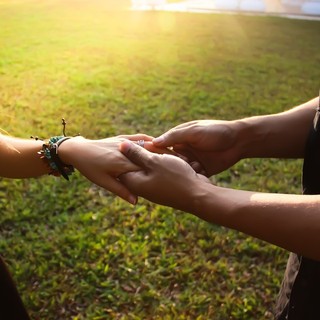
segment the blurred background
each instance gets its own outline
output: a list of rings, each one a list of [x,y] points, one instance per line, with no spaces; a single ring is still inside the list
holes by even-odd
[[[313,19],[320,1],[181,1],[79,0],[0,0],[0,127],[3,133],[28,139],[32,136],[45,138],[62,134],[61,117],[67,120],[67,135],[79,134],[94,139],[140,132],[155,136],[183,122],[199,119],[219,119],[230,120],[257,115],[281,112],[317,96],[320,85],[320,21]],[[273,320],[272,311],[284,272],[288,255],[287,251],[236,231],[207,223],[187,213],[156,205],[141,199],[134,208],[107,191],[99,188],[75,173],[69,182],[50,176],[27,180],[0,179],[0,251],[15,279],[32,319],[55,320],[209,320]],[[211,178],[219,186],[266,192],[300,194],[301,160],[289,159],[244,159],[228,170]],[[264,10],[274,11],[287,8],[305,19],[287,19],[278,14],[260,14]],[[231,10],[244,9],[246,14],[229,14]]]
[[[190,11],[217,11],[221,10],[226,11],[236,11],[261,13],[278,14],[301,15],[310,15],[315,16],[320,15],[320,1],[318,0],[309,1],[301,0],[194,0],[182,1],[152,0],[132,0],[132,8],[138,10],[145,10],[152,9],[167,10]]]

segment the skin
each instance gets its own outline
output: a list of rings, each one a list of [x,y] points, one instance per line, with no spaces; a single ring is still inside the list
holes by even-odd
[[[302,158],[304,154],[304,149],[305,143],[319,99],[315,99],[282,113],[271,115],[253,117],[232,121],[202,120],[188,122],[175,127],[152,141],[156,147],[165,147],[172,146],[175,151],[182,153],[187,156],[190,162],[195,161],[203,167],[205,175],[210,176],[225,170],[229,168],[241,159],[248,158]]]
[[[120,152],[118,147],[120,143],[128,139],[136,142],[137,141],[144,138],[150,142],[145,142],[145,147],[152,152],[167,152],[162,148],[156,148],[150,141],[153,137],[138,134],[130,136],[121,136],[97,140],[91,140],[80,137],[75,137],[65,141],[59,146],[59,158],[66,164],[73,165],[81,174],[94,183],[116,194],[130,203],[136,203],[136,195],[133,194],[119,181],[118,176],[125,172],[138,170],[140,168],[131,162]],[[37,153],[42,147],[43,141],[28,140],[2,135],[0,135],[0,176],[8,178],[25,178],[38,177],[49,173],[50,169]]]
[[[130,191],[153,202],[191,213],[209,222],[235,229],[286,249],[316,260],[320,260],[320,250],[315,244],[320,241],[320,195],[299,195],[264,193],[223,188],[212,185],[208,179],[198,172],[203,172],[208,176],[229,168],[238,161],[245,158],[260,157],[303,158],[305,144],[319,100],[316,98],[310,101],[283,113],[254,117],[232,121],[194,121],[175,127],[152,141],[156,146],[161,148],[172,146],[174,150],[183,154],[193,166],[175,156],[154,154],[128,141],[121,143],[120,150],[127,158],[143,170],[125,173],[120,178]]]

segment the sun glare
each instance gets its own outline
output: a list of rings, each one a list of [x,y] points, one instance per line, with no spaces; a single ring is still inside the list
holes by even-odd
[[[159,26],[162,31],[167,32],[171,31],[175,27],[176,23],[176,20],[175,15],[171,14],[169,15],[158,15],[158,18],[157,16]]]
[[[233,12],[239,11],[249,13],[263,13],[280,14],[303,15],[311,15],[320,16],[320,0],[314,0],[310,1],[306,0],[186,0],[177,1],[155,0],[131,0],[133,10],[153,10],[198,12],[205,13],[224,11]]]

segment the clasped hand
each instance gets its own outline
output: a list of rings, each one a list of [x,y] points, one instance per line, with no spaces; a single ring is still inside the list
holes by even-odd
[[[170,130],[159,137],[152,140],[152,144],[160,150],[167,150],[168,146],[173,151],[171,155],[166,154],[162,155],[158,154],[153,154],[136,145],[126,142],[122,142],[120,146],[120,151],[131,161],[142,169],[120,175],[120,180],[125,186],[135,194],[157,203],[180,209],[184,211],[189,211],[192,206],[192,194],[196,190],[201,189],[201,184],[210,182],[205,176],[209,177],[213,174],[220,172],[228,168],[238,161],[240,157],[236,145],[236,134],[231,122],[225,121],[203,120],[188,122],[180,125]],[[151,137],[147,136],[141,137],[151,143]],[[191,199],[191,203],[187,202]]]
[[[194,188],[198,188],[200,183],[209,182],[208,177],[229,167],[239,160],[235,140],[235,134],[229,121],[215,121],[203,120],[184,123],[172,129],[155,139],[145,134],[125,135],[98,140],[90,140],[78,137],[69,140],[61,145],[62,160],[67,164],[71,164],[92,182],[110,191],[134,205],[137,201],[137,196],[141,196],[151,201],[181,209],[185,208],[185,202]],[[144,148],[138,145],[138,140],[144,140]]]

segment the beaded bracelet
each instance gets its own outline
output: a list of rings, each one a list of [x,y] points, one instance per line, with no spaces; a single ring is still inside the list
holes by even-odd
[[[45,160],[49,166],[51,170],[49,173],[50,175],[59,176],[63,176],[67,180],[69,180],[69,176],[74,172],[74,167],[71,165],[67,165],[63,163],[59,157],[58,153],[58,149],[61,144],[72,137],[58,136],[54,136],[49,139],[48,142],[43,144],[41,150],[37,153],[41,155],[41,159]]]
[[[65,132],[66,126],[66,122],[64,118],[62,118],[63,136],[55,136],[50,138],[47,142],[42,145],[42,149],[38,153],[41,159],[45,161],[48,166],[50,170],[49,175],[60,176],[62,175],[66,180],[69,180],[69,176],[74,172],[74,167],[71,165],[67,165],[63,163],[59,157],[58,153],[58,149],[61,144],[72,137],[66,136]],[[36,136],[34,137],[32,136],[30,137],[36,140],[40,139]],[[80,134],[76,135],[79,136]]]

